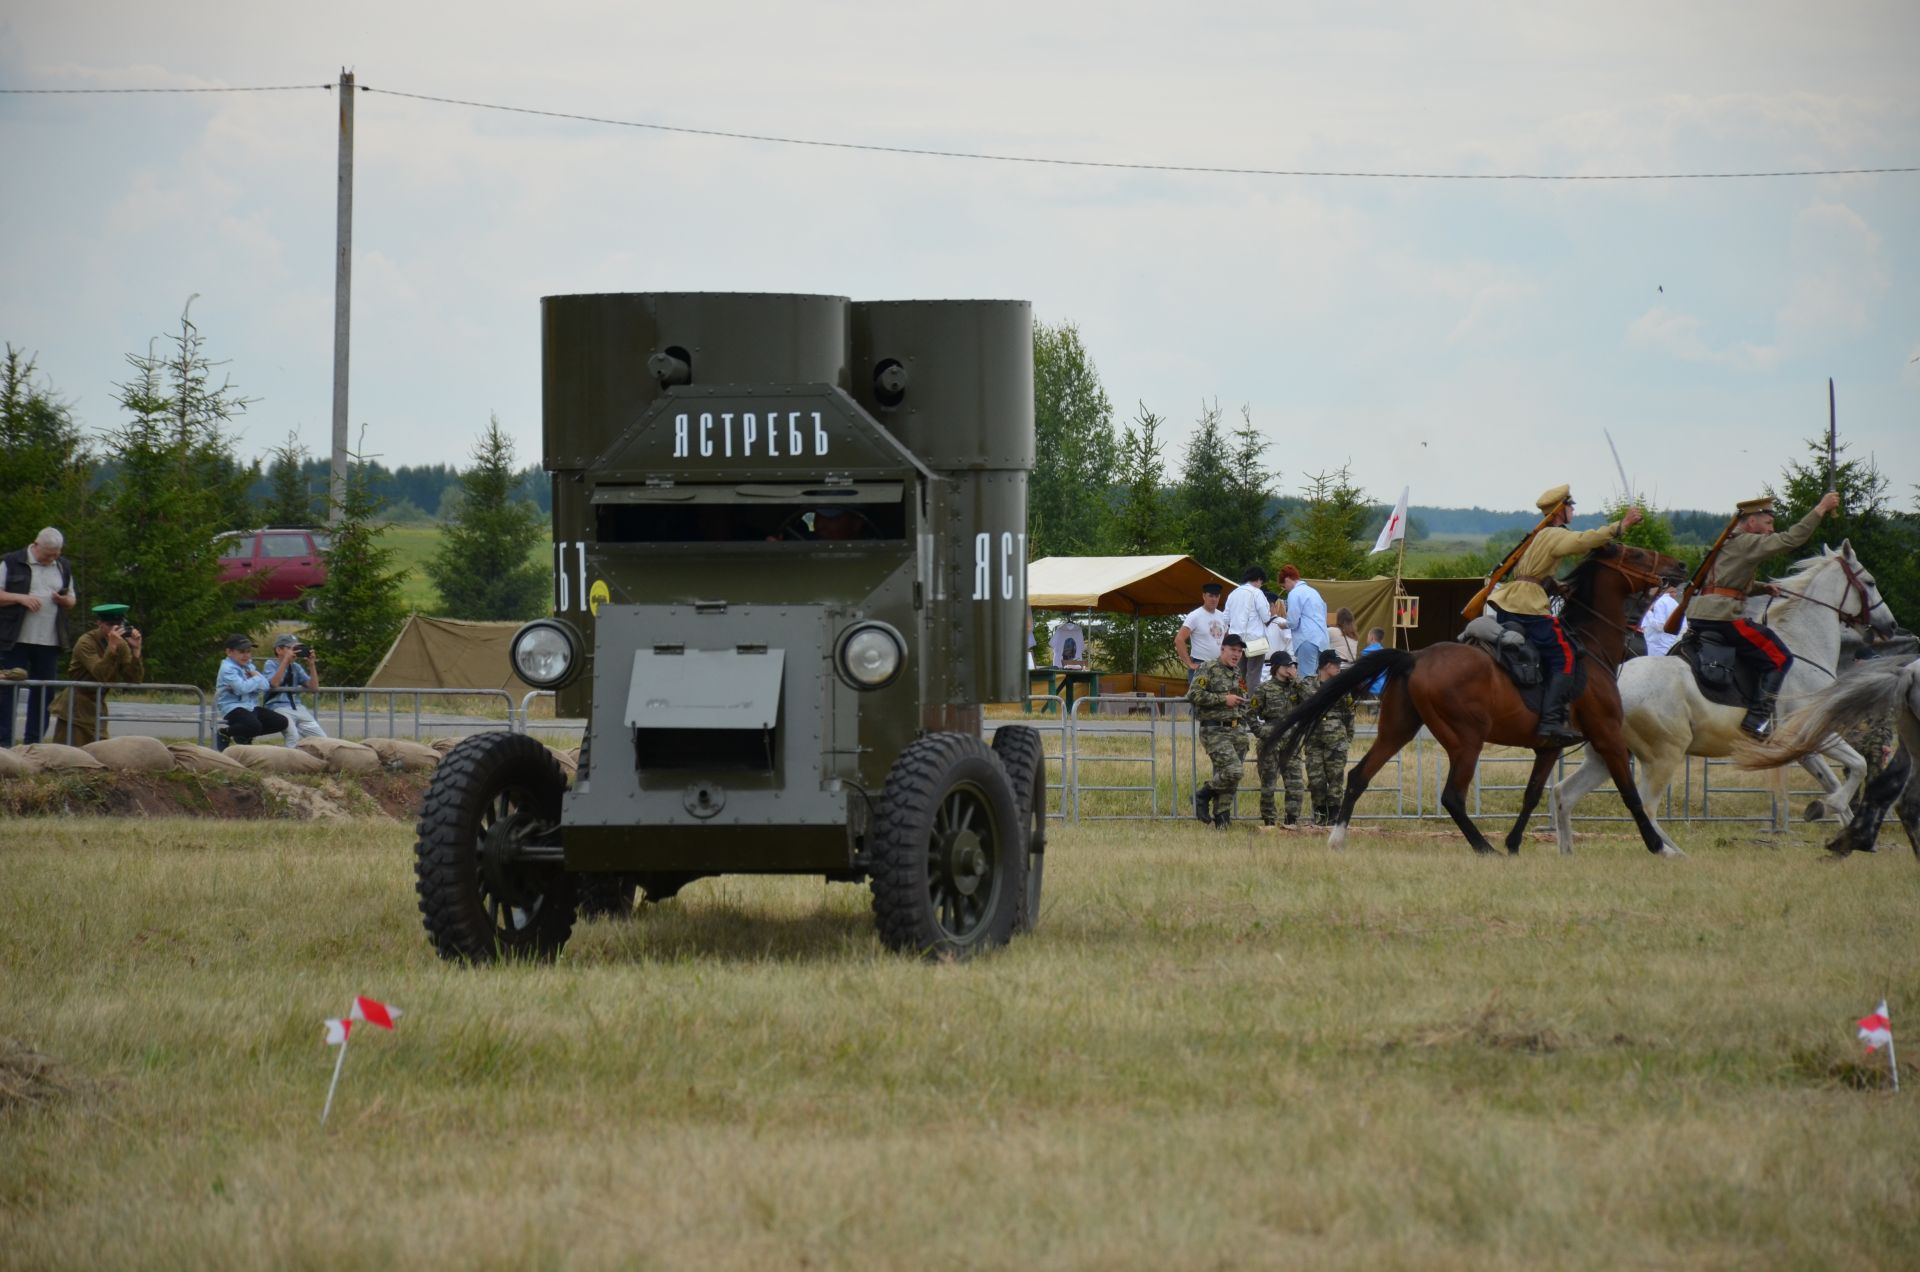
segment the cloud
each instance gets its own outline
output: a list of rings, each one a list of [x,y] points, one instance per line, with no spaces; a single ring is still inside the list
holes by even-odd
[[[1711,346],[1706,337],[1706,324],[1699,317],[1656,305],[1637,318],[1628,328],[1627,341],[1633,346],[1665,353],[1682,361],[1728,367],[1743,370],[1765,370],[1777,364],[1783,355],[1778,345],[1758,346],[1744,341],[1720,347]]]

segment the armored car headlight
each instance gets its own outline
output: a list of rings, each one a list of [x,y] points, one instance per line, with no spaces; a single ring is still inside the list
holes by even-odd
[[[578,661],[578,638],[569,627],[556,621],[543,619],[526,624],[515,634],[510,647],[511,662],[520,678],[536,688],[546,689],[556,687],[565,681],[574,670]]]
[[[904,640],[893,627],[880,622],[863,622],[847,629],[837,643],[835,661],[841,676],[856,689],[869,690],[885,687],[896,679],[904,665],[906,650]]]

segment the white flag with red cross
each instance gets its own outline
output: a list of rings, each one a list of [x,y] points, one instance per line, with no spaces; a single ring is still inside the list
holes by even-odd
[[[1386,552],[1393,542],[1405,539],[1410,487],[1403,487],[1403,491],[1395,508],[1379,535],[1371,553]]]

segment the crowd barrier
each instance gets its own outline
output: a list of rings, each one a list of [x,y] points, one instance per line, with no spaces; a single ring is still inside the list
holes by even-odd
[[[93,681],[27,679],[0,681],[0,690],[14,690],[13,709],[15,716],[13,738],[23,742],[29,688],[50,691],[49,706],[60,706],[63,714],[48,721],[41,740],[71,745],[73,737],[73,709],[76,692],[108,690],[107,712],[110,723],[134,723],[191,727],[196,742],[205,746],[210,738],[208,695],[201,687],[189,684],[151,683],[105,686]],[[194,703],[160,703],[151,699],[162,696],[190,696]]]
[[[1029,700],[1037,714],[986,721],[987,732],[1011,723],[1041,731],[1048,756],[1048,817],[1065,823],[1191,819],[1194,793],[1211,774],[1190,704],[1183,699],[1142,698],[1131,695],[1094,695],[1074,700],[1069,710],[1057,695],[1035,695]],[[1750,824],[1785,830],[1794,803],[1820,795],[1810,776],[1798,768],[1762,773],[1740,771],[1730,760],[1691,757],[1654,810],[1661,822]],[[1380,769],[1355,808],[1355,821],[1451,820],[1439,802],[1449,764],[1443,748],[1424,730]],[[1532,754],[1490,748],[1482,755],[1468,795],[1471,813],[1496,819],[1518,811]],[[1632,823],[1610,781],[1582,799],[1571,819],[1577,824]],[[1258,818],[1257,743],[1249,747],[1235,807],[1236,819]],[[1584,762],[1585,752],[1576,748],[1561,755],[1535,814],[1534,830],[1551,828],[1551,788]],[[1345,766],[1350,770],[1377,737],[1369,709],[1363,708]],[[1283,787],[1276,789],[1276,803],[1284,803]],[[1049,703],[1058,715],[1040,713]]]

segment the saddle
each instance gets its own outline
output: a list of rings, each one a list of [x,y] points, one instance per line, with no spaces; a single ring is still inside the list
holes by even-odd
[[[1504,624],[1484,613],[1470,622],[1458,637],[1459,642],[1479,648],[1488,653],[1514,684],[1529,709],[1537,715],[1542,708],[1545,676],[1537,651],[1527,639],[1524,629],[1517,624]],[[1572,698],[1584,690],[1586,666],[1579,643],[1569,636],[1576,655]]]
[[[1668,653],[1686,660],[1693,672],[1695,681],[1703,697],[1718,705],[1747,709],[1760,700],[1760,674],[1748,660],[1739,658],[1737,647],[1712,634],[1691,627]]]

